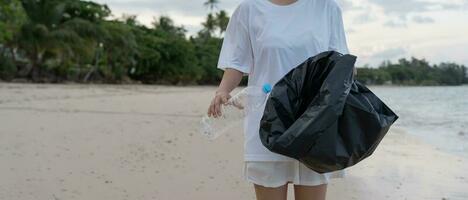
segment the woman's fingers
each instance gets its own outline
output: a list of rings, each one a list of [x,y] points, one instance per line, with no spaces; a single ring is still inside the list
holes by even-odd
[[[208,108],[207,115],[210,117],[212,113],[213,103],[211,102]]]
[[[221,98],[217,97],[215,99],[215,109],[216,117],[222,116],[221,115]]]
[[[208,115],[209,117],[214,116],[215,116],[215,98],[211,101],[208,111]]]
[[[229,95],[218,95],[214,97],[208,109],[208,113],[207,111],[208,116],[218,117],[222,115],[222,106],[226,104],[230,98]]]

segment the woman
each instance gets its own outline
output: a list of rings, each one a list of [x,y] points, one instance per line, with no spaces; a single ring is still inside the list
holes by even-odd
[[[243,76],[249,75],[248,86],[261,86],[266,83],[273,85],[288,72],[308,58],[324,51],[334,50],[344,54],[349,54],[344,31],[341,10],[335,0],[244,0],[234,11],[227,27],[218,62],[217,68],[224,70],[223,77],[208,110],[208,115],[218,117],[222,114],[220,108],[230,97],[230,93],[240,82]],[[271,152],[262,145],[259,136],[259,123],[263,112],[249,113],[244,119],[244,179],[253,183],[258,200],[283,200],[287,198],[287,183],[294,183],[295,200],[321,200],[325,199],[328,180],[344,176],[344,170],[325,174],[319,174],[308,168],[296,160],[282,155]]]

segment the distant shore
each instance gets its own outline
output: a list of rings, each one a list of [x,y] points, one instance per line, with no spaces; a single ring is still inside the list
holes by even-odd
[[[200,136],[197,130],[200,117],[205,111],[216,87],[210,86],[191,86],[185,87],[131,84],[118,85],[100,84],[34,84],[0,83],[0,164],[0,199],[20,200],[27,199],[78,199],[82,200],[105,199],[156,199],[160,200],[183,199],[224,199],[228,200],[255,199],[253,187],[242,179],[242,157],[243,137],[239,127],[211,142]],[[406,133],[397,126],[392,128],[372,156],[347,170],[345,179],[332,180],[329,186],[328,200],[354,199],[359,200],[392,199],[408,199],[412,200],[435,199],[463,200],[468,198],[466,188],[468,184],[468,159],[445,152]],[[291,186],[288,194],[291,200],[293,195]]]
[[[139,85],[162,86],[169,86],[184,87],[207,86],[218,86],[215,84],[173,84],[153,83],[155,84],[144,83],[137,81],[132,80],[115,83],[103,82],[104,81],[88,82],[82,82],[66,81],[57,83],[51,82],[38,83],[25,79],[17,79],[10,81],[5,81],[0,79],[0,84],[35,84],[42,85],[40,84],[60,85],[112,85],[116,86],[123,85]],[[406,84],[365,84],[366,86],[373,87],[429,87],[433,86],[436,87],[440,86],[443,87],[447,87],[468,86],[468,82],[464,84],[454,85],[416,85],[410,84],[404,85]],[[238,86],[246,86],[247,82],[247,78]]]

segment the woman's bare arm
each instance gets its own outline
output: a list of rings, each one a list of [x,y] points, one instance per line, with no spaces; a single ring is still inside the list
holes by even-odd
[[[217,90],[217,92],[225,92],[229,93],[238,86],[243,77],[243,73],[237,70],[229,68],[227,68],[224,72],[223,77]]]
[[[208,116],[212,116],[217,117],[221,116],[221,104],[225,104],[231,96],[228,94],[237,87],[241,81],[243,76],[243,72],[230,68],[226,68],[223,75],[221,82],[216,91],[215,96],[213,99],[207,112]]]

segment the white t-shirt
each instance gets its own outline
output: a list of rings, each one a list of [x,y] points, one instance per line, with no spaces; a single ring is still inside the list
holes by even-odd
[[[335,0],[299,0],[289,5],[278,5],[266,0],[243,0],[234,11],[228,24],[218,62],[217,68],[221,69],[232,68],[240,71],[249,76],[248,81],[248,86],[256,85],[261,86],[266,83],[273,85],[291,70],[308,58],[322,52],[329,50],[334,50],[344,54],[349,53],[346,41],[341,9]],[[260,121],[263,114],[263,109],[258,109],[262,112],[251,113],[244,118],[244,161],[287,161],[293,159],[270,151],[260,142],[259,129]]]

